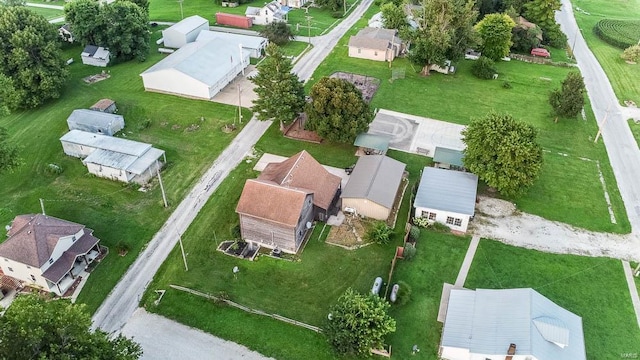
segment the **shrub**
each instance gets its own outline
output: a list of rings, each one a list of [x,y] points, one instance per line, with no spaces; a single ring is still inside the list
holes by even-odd
[[[560,49],[564,49],[567,44],[567,36],[561,31],[560,27],[557,23],[556,25],[550,28],[545,30],[543,34],[543,43],[552,47]]]
[[[127,254],[130,249],[130,247],[127,243],[120,241],[115,245],[115,249],[120,256],[123,256]]]
[[[409,237],[412,241],[416,241],[419,239],[420,235],[420,229],[418,226],[412,225],[409,232]]]
[[[604,41],[613,46],[624,49],[636,44],[640,36],[640,21],[636,20],[619,20],[603,19],[597,22],[594,28],[595,34]]]
[[[343,17],[344,15],[343,11],[339,10],[337,11],[333,11],[331,14],[332,17],[338,19]]]
[[[63,171],[63,169],[59,164],[51,163],[46,166],[45,171],[50,174],[55,175],[61,174]]]
[[[497,72],[494,61],[482,55],[479,59],[474,62],[471,68],[471,71],[473,75],[481,79],[492,79],[495,73]]]
[[[506,89],[511,89],[512,87],[511,83],[508,81],[504,81],[502,85],[503,88]]]
[[[239,224],[235,224],[231,229],[231,233],[232,239],[240,239],[241,237],[241,229]]]
[[[147,129],[151,124],[151,120],[149,119],[147,119],[143,121],[138,125],[138,130],[141,131]]]
[[[385,244],[389,243],[393,231],[386,223],[382,221],[378,221],[371,227],[367,233],[367,239],[372,242],[379,244]]]
[[[427,228],[429,225],[429,220],[426,218],[414,218],[413,220],[413,224],[419,227],[423,228]]]
[[[399,289],[397,293],[397,296],[395,304],[400,305],[404,305],[409,302],[412,291],[411,287],[405,282],[400,280],[397,284],[399,285]]]
[[[623,54],[620,57],[626,61],[635,62],[640,62],[640,45],[632,45],[624,50]]]
[[[445,233],[449,233],[451,230],[446,224],[439,222],[435,222],[431,224],[432,229],[435,231]]]
[[[415,257],[417,251],[416,246],[410,243],[406,243],[408,244],[405,244],[403,252],[403,258],[410,261],[411,260]]]

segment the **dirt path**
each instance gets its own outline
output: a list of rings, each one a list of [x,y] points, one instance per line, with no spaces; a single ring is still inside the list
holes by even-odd
[[[577,228],[563,223],[552,221],[533,215],[519,212],[512,203],[505,201],[481,196],[470,232],[475,235],[497,240],[507,244],[554,253],[585,255],[595,257],[602,256],[627,260],[640,260],[640,237],[632,234],[620,235],[605,233],[599,233]]]

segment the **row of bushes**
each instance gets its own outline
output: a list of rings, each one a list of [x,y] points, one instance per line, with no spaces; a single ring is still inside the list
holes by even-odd
[[[640,38],[640,21],[636,20],[620,20],[604,19],[597,22],[594,28],[595,34],[604,41],[613,46],[624,49],[636,44]]]

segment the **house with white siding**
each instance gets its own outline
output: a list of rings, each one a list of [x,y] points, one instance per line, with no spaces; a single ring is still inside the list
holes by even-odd
[[[276,22],[287,21],[288,6],[283,6],[275,0],[265,4],[263,7],[258,7],[248,6],[245,12],[245,16],[253,19],[253,25],[267,25],[271,23]]]
[[[402,182],[406,165],[396,160],[383,155],[366,155],[359,158],[341,195],[342,205],[342,210],[346,212],[353,212],[363,216],[379,220],[387,220],[391,214],[394,203],[399,191],[402,191]]]
[[[250,51],[239,46],[239,44],[217,37],[212,39],[192,42],[184,46],[149,68],[141,74],[145,90],[191,98],[209,100],[217,94],[250,64]]]
[[[424,167],[414,203],[414,217],[427,219],[431,222],[440,222],[457,231],[466,232],[469,222],[473,218],[475,211],[478,178],[475,174],[432,167]]]
[[[97,176],[127,183],[145,184],[156,175],[159,170],[166,161],[165,152],[145,143],[87,132],[79,130],[72,130],[60,138],[65,154],[83,159],[83,163],[87,166],[89,173]]]
[[[78,279],[79,275],[100,255],[99,239],[93,236],[93,231],[83,225],[49,216],[38,214],[18,215],[13,221],[8,231],[8,237],[0,246],[0,267],[5,275],[20,281],[24,285],[54,293],[59,296],[65,294]]]
[[[355,36],[350,37],[348,45],[348,53],[349,57],[359,58],[380,61],[393,61],[400,53],[404,46],[402,40],[398,37],[397,30],[393,29],[389,29],[366,27],[358,32]]]
[[[110,54],[109,50],[102,47],[97,46],[93,45],[88,45],[82,50],[81,57],[83,64],[88,65],[100,67],[106,67],[110,60]]]
[[[478,289],[474,290],[460,289],[452,289],[449,295],[439,351],[439,358],[449,360],[586,360],[585,344],[581,317],[559,306],[533,289]]]
[[[165,47],[172,48],[181,48],[187,44],[195,41],[201,30],[209,30],[209,21],[206,19],[197,15],[193,15],[184,19],[162,31],[162,36]]]

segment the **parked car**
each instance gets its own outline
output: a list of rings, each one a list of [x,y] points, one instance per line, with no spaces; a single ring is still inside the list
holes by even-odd
[[[548,50],[543,48],[533,48],[531,51],[531,55],[534,56],[538,56],[548,58],[550,57],[550,54]]]

